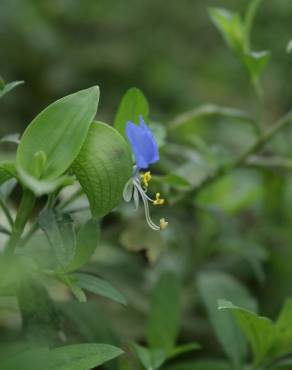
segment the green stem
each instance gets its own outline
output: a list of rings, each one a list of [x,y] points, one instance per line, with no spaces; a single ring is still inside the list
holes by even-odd
[[[2,209],[11,227],[13,226],[13,220],[9,210],[4,201],[0,198],[0,206]]]
[[[24,189],[23,192],[21,201],[15,221],[13,225],[12,232],[11,236],[6,245],[5,249],[5,253],[12,256],[19,242],[25,226],[28,220],[35,203],[35,197],[33,193],[27,189]]]
[[[235,169],[244,165],[249,156],[254,154],[258,151],[272,138],[280,131],[284,129],[288,124],[292,122],[292,110],[291,110],[271,127],[262,133],[260,137],[245,151],[236,159],[227,166],[220,167],[211,175],[203,180],[199,186],[193,189],[188,192],[185,192],[179,200],[196,194],[207,186],[230,172]]]

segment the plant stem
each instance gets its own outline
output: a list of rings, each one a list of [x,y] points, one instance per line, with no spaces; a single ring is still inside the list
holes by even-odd
[[[285,128],[288,124],[292,122],[292,110],[291,110],[272,126],[261,134],[254,144],[253,144],[236,159],[228,165],[220,167],[211,175],[203,180],[199,186],[195,188],[190,190],[189,192],[185,192],[179,200],[181,200],[185,198],[196,194],[207,186],[230,172],[235,169],[244,165],[249,156],[256,153],[272,138],[280,131]]]
[[[13,226],[13,220],[9,210],[4,201],[0,198],[0,206],[2,209],[11,227]]]
[[[33,193],[28,189],[24,189],[23,192],[21,201],[15,221],[13,225],[12,230],[11,236],[7,243],[5,247],[5,254],[9,256],[13,255],[16,247],[19,242],[25,226],[27,222],[35,203],[35,197]]]

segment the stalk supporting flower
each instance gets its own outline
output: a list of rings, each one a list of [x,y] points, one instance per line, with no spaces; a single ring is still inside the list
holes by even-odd
[[[157,143],[153,134],[149,127],[146,124],[142,116],[140,116],[140,126],[135,125],[133,122],[128,121],[126,125],[126,134],[136,161],[134,168],[132,177],[125,186],[123,194],[125,202],[130,202],[133,198],[137,209],[139,204],[139,198],[142,199],[144,207],[146,220],[149,226],[154,230],[158,231],[167,228],[168,223],[164,218],[160,219],[159,225],[155,224],[150,217],[149,202],[155,205],[162,205],[165,203],[165,199],[161,198],[161,193],[156,193],[155,199],[150,198],[147,193],[150,181],[151,181],[151,172],[147,171],[140,175],[139,174],[139,170],[148,168],[150,164],[157,162],[159,159],[159,153]]]

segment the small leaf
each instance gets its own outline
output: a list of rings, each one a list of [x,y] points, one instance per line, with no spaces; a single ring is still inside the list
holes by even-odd
[[[116,130],[118,130],[121,135],[125,136],[125,127],[127,121],[131,121],[139,125],[140,115],[142,115],[145,121],[147,121],[149,112],[149,106],[147,101],[144,95],[139,89],[135,88],[130,88],[124,95],[118,108],[118,110],[114,120],[114,126]]]
[[[16,81],[6,84],[4,82],[2,78],[1,80],[0,97],[1,98],[16,87],[24,83],[24,81]]]
[[[173,350],[180,327],[180,317],[181,313],[180,302],[180,287],[176,275],[167,271],[166,273],[162,274],[154,289],[151,301],[147,335],[148,342],[151,348],[158,349],[163,349],[167,354]]]
[[[51,350],[52,365],[47,368],[44,363],[44,370],[88,370],[99,366],[108,361],[120,356],[123,352],[122,350],[116,347],[105,344],[86,343],[80,344],[69,345]]]
[[[129,146],[123,137],[114,129],[108,125],[100,122],[94,122],[91,126],[86,140],[78,156],[74,162],[72,168],[85,193],[88,197],[93,217],[98,218],[102,217],[116,207],[122,198],[125,185],[130,178],[133,170],[131,153]]]
[[[100,227],[96,220],[88,220],[85,224],[81,226],[80,230],[78,231],[76,243],[76,248],[74,257],[67,269],[67,271],[72,271],[76,270],[85,264],[90,258],[94,252],[97,246],[98,241],[100,237]]]
[[[250,75],[252,81],[257,82],[260,77],[270,58],[270,52],[268,51],[263,51],[259,52],[250,52],[245,54],[244,59],[246,65]]]
[[[45,153],[47,160],[42,176],[43,179],[53,179],[63,174],[72,163],[77,156],[86,138],[90,126],[95,116],[97,110],[99,95],[99,88],[96,86],[91,88],[66,96],[50,105],[35,118],[26,129],[19,144],[16,157],[17,166],[26,172],[30,175],[35,176],[34,169],[34,158],[35,154],[41,151]]]
[[[53,250],[60,265],[65,268],[69,265],[73,258],[75,253],[76,244],[75,235],[73,228],[73,224],[71,218],[66,215],[62,218],[58,219],[56,213],[51,209],[46,209],[40,214],[39,221],[39,225],[46,235],[49,242]]]
[[[132,342],[132,346],[139,360],[146,370],[155,370],[161,367],[164,362],[165,362],[166,358],[164,351],[160,349],[152,349],[152,350]]]
[[[98,277],[91,275],[83,273],[77,273],[72,276],[77,279],[76,284],[81,288],[89,291],[93,293],[107,298],[123,305],[127,305],[125,297],[108,282]]]
[[[214,24],[220,32],[230,49],[237,53],[237,55],[241,55],[246,50],[245,37],[245,31],[243,23],[241,18],[239,14],[230,11],[226,9],[220,8],[209,8],[209,13],[210,17]]]

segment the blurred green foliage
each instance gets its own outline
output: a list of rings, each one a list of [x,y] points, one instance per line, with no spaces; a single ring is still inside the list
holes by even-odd
[[[89,296],[87,303],[74,302],[67,287],[81,302],[84,298],[78,289],[72,289],[72,281],[46,282],[69,343],[80,341],[109,343],[126,349],[128,355],[105,365],[109,369],[127,370],[139,367],[138,360],[147,368],[157,368],[167,361],[163,368],[174,370],[242,369],[242,364],[251,358],[247,351],[248,342],[253,344],[253,333],[226,309],[250,316],[257,322],[262,319],[246,310],[257,311],[275,321],[286,299],[292,295],[291,203],[292,199],[291,154],[292,125],[288,126],[232,170],[209,182],[218,169],[225,168],[256,142],[259,128],[254,123],[260,121],[260,130],[266,129],[291,107],[291,54],[285,52],[291,36],[292,3],[288,0],[263,0],[251,36],[252,51],[270,50],[271,57],[262,79],[263,97],[257,97],[246,70],[233,53],[227,49],[208,16],[207,7],[223,7],[243,14],[247,5],[246,0],[186,0],[165,2],[161,0],[97,0],[1,0],[0,5],[0,41],[1,49],[0,72],[6,81],[25,80],[25,84],[0,100],[1,136],[23,130],[34,115],[54,100],[70,92],[97,84],[101,87],[101,102],[97,118],[113,124],[120,99],[129,87],[138,86],[150,102],[150,124],[157,137],[161,150],[161,161],[154,168],[152,191],[160,191],[167,197],[167,206],[154,211],[153,219],[167,217],[170,226],[162,233],[155,233],[146,226],[142,211],[133,212],[131,205],[123,204],[103,219],[101,240],[88,266],[83,269],[83,279],[78,285],[92,293],[101,293],[105,281],[88,281],[87,274],[97,274],[114,284],[109,297],[118,302],[128,301],[127,308],[101,298]],[[1,303],[0,328],[2,341],[18,338],[19,314],[15,302]],[[61,195],[64,210],[70,213],[77,225],[82,224],[89,218],[88,203],[83,195],[67,206],[68,192]],[[24,254],[46,264],[50,262],[48,248],[42,233],[35,233]],[[289,333],[285,347],[284,355],[292,353],[292,346]],[[217,311],[217,298],[232,301],[225,303],[224,310]],[[161,353],[161,347],[167,347],[168,353]],[[5,188],[0,195],[6,200]],[[17,198],[14,191],[11,203]],[[259,356],[253,346],[254,357]],[[190,346],[184,351],[180,346]]]

